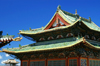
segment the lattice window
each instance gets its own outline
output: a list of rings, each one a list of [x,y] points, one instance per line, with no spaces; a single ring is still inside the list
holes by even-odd
[[[69,59],[69,66],[77,66],[77,59]]]
[[[65,60],[50,60],[52,61],[48,61],[48,66],[65,66]]]
[[[81,59],[81,66],[87,66],[87,60],[85,59]]]
[[[27,66],[27,62],[23,62],[22,65],[23,66]]]
[[[31,61],[30,64],[30,66],[45,66],[45,61]]]
[[[100,66],[100,60],[89,60],[89,66]]]

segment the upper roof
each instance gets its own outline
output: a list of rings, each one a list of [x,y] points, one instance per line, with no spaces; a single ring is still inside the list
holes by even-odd
[[[75,45],[77,45],[82,42],[83,44],[84,42],[84,40],[87,40],[85,42],[86,46],[91,47],[89,48],[99,49],[100,51],[100,44],[99,46],[100,42],[95,41],[91,40],[84,39],[82,38],[66,38],[64,39],[60,39],[48,41],[43,42],[39,42],[27,45],[17,48],[15,48],[3,49],[2,51],[9,53],[19,53],[30,52],[34,51],[32,52],[39,51],[44,51],[48,50],[52,50],[56,49],[54,50],[58,49],[67,48],[71,47]]]
[[[92,23],[90,16],[89,19],[86,19],[78,15],[77,13],[75,14],[70,13],[63,10],[62,10],[60,6],[58,6],[57,9],[56,13],[55,13],[49,22],[46,26],[41,28],[28,30],[20,30],[20,34],[34,34],[46,32],[59,29],[67,28],[72,26],[78,22],[80,21],[85,24],[88,28],[95,31],[99,31],[100,33],[100,27],[98,27],[93,21]],[[60,15],[60,17],[68,23],[71,24],[67,26],[57,27],[50,29],[45,30],[45,29],[51,22],[55,16],[56,14]]]

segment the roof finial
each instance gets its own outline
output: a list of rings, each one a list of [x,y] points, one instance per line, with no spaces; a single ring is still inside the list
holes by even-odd
[[[77,8],[75,11],[75,14],[77,14]]]
[[[8,36],[8,31],[7,34]]]
[[[89,17],[89,22],[91,22],[91,17]]]
[[[61,6],[59,5],[58,4],[57,11],[61,9]]]

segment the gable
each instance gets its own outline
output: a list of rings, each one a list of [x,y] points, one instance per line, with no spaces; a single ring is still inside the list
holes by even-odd
[[[56,13],[53,18],[50,22],[46,27],[45,30],[48,29],[54,28],[57,27],[71,25],[63,19],[58,13]]]

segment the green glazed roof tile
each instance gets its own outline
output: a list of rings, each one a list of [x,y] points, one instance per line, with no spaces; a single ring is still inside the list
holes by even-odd
[[[37,50],[41,50],[41,49],[45,50],[49,48],[50,49],[56,48],[63,47],[71,46],[77,43],[78,41],[79,43],[81,39],[75,40],[77,39],[71,38],[67,38],[65,39],[61,39],[48,41],[35,43],[33,44],[27,45],[24,47],[23,45],[21,49],[17,48],[10,48],[6,50],[11,51],[17,51],[15,52],[19,51],[17,52],[21,51],[25,51],[34,50],[32,51]]]
[[[44,30],[50,23],[54,17],[56,13],[58,13],[64,20],[70,24],[70,26],[72,26],[79,21],[80,21],[79,19],[80,17],[78,14],[79,18],[76,19],[76,15],[65,11],[60,9],[59,10],[59,11],[54,14],[54,15],[47,25],[44,27],[36,29],[28,30],[21,30],[20,34],[21,33],[33,33],[34,34],[44,32],[48,30],[49,32],[50,29]],[[92,30],[99,31],[100,31],[100,27],[98,27],[95,23],[91,21],[91,23],[89,20],[82,17],[81,16],[81,20],[84,24]],[[64,28],[62,27],[58,27],[56,28],[52,28],[53,31],[54,30],[55,30],[59,28]],[[66,25],[65,27],[67,28]]]
[[[54,40],[49,41],[41,42],[36,43],[27,45],[20,47],[16,48],[2,49],[5,50],[9,52],[9,51],[18,53],[21,52],[27,52],[34,51],[47,50],[55,49],[64,48],[70,47],[77,44],[81,42],[83,42],[83,38],[78,39],[72,38],[68,38],[64,39]],[[89,45],[91,45],[87,47],[91,47],[90,46],[94,48],[100,49],[100,42],[86,39],[86,43],[84,44]],[[86,44],[87,43],[89,44]]]

